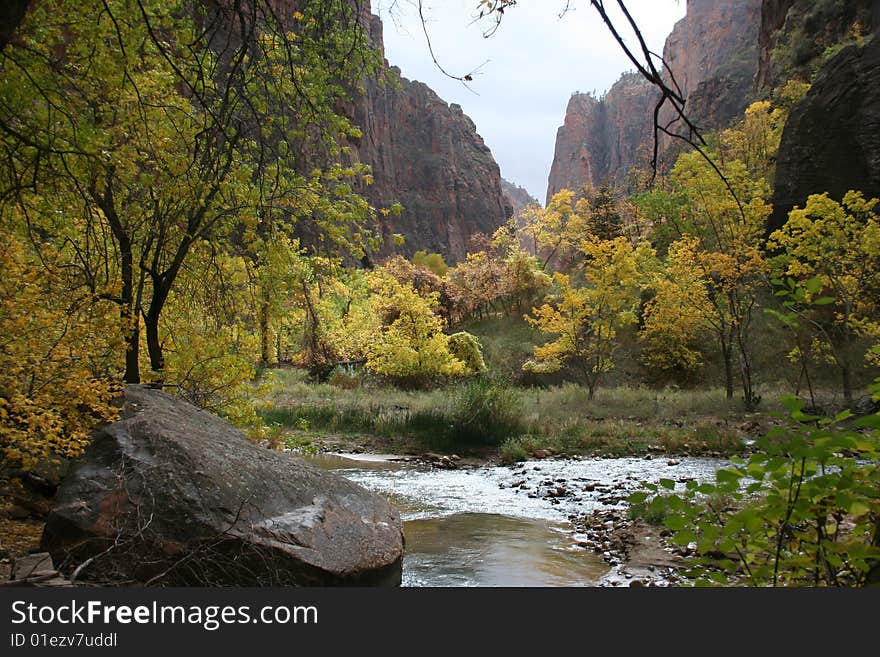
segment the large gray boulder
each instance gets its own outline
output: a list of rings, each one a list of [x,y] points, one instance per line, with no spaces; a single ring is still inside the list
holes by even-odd
[[[120,421],[99,430],[90,446],[61,484],[43,534],[43,546],[68,576],[78,569],[74,579],[113,584],[236,586],[287,585],[399,585],[404,542],[399,513],[382,498],[339,476],[318,469],[298,458],[254,445],[242,433],[224,421],[164,392],[139,386],[127,386]]]

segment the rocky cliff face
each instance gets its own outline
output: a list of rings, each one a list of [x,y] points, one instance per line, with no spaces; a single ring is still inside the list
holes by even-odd
[[[512,209],[514,216],[518,215],[526,206],[534,204],[539,204],[538,200],[531,196],[526,189],[508,181],[502,177],[501,183],[505,201]]]
[[[622,183],[626,172],[644,156],[644,147],[652,136],[650,118],[657,95],[653,87],[638,74],[627,73],[600,100],[588,94],[573,94],[569,102],[563,126],[558,129],[554,158],[548,182],[547,200],[562,189],[580,190],[585,187],[594,188],[606,183],[614,185]]]
[[[677,23],[664,48],[664,59],[687,100],[686,111],[690,119],[703,131],[711,131],[725,126],[745,109],[752,99],[759,52],[758,41],[760,31],[762,0],[688,0],[686,17]]]
[[[752,98],[758,62],[758,41],[761,19],[761,0],[688,0],[686,17],[677,23],[664,48],[664,58],[687,100],[687,115],[705,132],[724,126],[745,109]],[[548,198],[561,188],[576,189],[585,185],[595,187],[604,183],[621,185],[630,167],[649,162],[653,136],[653,111],[658,95],[650,85],[636,74],[622,76],[601,101],[576,93],[569,102],[564,125],[558,132],[556,151],[548,185]],[[668,138],[661,141],[661,148],[666,149],[671,144]],[[671,117],[666,112],[660,119],[668,122]]]
[[[868,35],[880,25],[880,3],[876,0],[840,0],[820,3],[813,0],[764,0],[762,4],[759,42],[760,52],[757,82],[759,90],[770,90],[793,76],[809,79],[815,69],[821,65],[827,50],[847,41],[858,41],[860,35]]]
[[[810,194],[827,192],[838,201],[850,189],[863,191],[868,197],[880,197],[880,39],[876,38],[864,47],[851,46],[845,49],[824,67],[806,97],[792,112],[784,130],[778,157],[773,201],[774,211],[769,227],[771,231],[783,225],[791,208],[796,205],[803,206]]]
[[[354,109],[354,122],[362,128],[363,136],[353,144],[356,159],[372,166],[374,183],[362,191],[376,207],[388,207],[396,201],[405,207],[401,215],[384,217],[381,229],[386,239],[385,253],[390,249],[392,233],[403,234],[406,243],[398,249],[409,255],[419,250],[442,253],[447,262],[453,263],[465,257],[470,236],[477,232],[492,233],[513,215],[513,209],[503,196],[499,167],[471,121],[457,104],[447,104],[424,84],[402,78],[399,70],[386,65],[377,77],[366,82],[366,92]],[[382,48],[382,23],[372,15],[370,25],[373,42]]]

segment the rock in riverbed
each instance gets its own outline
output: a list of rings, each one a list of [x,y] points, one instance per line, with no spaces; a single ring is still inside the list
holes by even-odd
[[[41,542],[64,572],[71,573],[80,566],[77,578],[103,583],[228,586],[293,585],[399,585],[403,550],[402,523],[398,512],[379,496],[339,476],[319,470],[301,459],[253,445],[241,432],[220,419],[168,394],[139,386],[127,386],[120,421],[98,430],[89,448],[61,484]]]

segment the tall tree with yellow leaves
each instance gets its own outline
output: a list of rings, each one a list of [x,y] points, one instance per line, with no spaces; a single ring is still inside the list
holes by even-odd
[[[614,356],[618,346],[617,335],[621,328],[636,323],[640,298],[639,293],[646,264],[655,256],[652,248],[644,242],[635,247],[623,237],[604,241],[593,236],[581,242],[580,248],[585,258],[583,272],[584,285],[576,286],[568,274],[556,273],[552,279],[558,291],[544,304],[525,317],[527,321],[555,339],[534,348],[534,358],[524,365],[525,370],[540,373],[556,372],[569,362],[580,371],[587,385],[589,396],[592,400],[604,376],[614,368]]]

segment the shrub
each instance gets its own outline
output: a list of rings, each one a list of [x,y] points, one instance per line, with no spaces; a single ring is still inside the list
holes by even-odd
[[[364,374],[363,370],[350,365],[337,365],[331,372],[327,381],[329,385],[346,390],[353,390],[359,388],[363,384],[364,378]]]
[[[450,420],[449,437],[452,442],[458,445],[500,445],[505,440],[522,432],[523,423],[520,413],[520,400],[517,391],[507,384],[494,383],[484,379],[476,379],[459,386],[453,392],[447,414]]]
[[[448,348],[451,354],[456,358],[464,363],[468,373],[473,374],[484,374],[488,371],[481,352],[481,345],[477,337],[467,332],[459,332],[449,336]]]
[[[880,555],[877,539],[880,534],[880,444],[877,432],[880,427],[880,415],[876,414],[854,420],[847,410],[832,420],[804,414],[803,403],[793,398],[785,399],[792,421],[789,427],[776,427],[756,443],[757,452],[716,473],[716,483],[688,482],[686,492],[673,495],[674,481],[661,479],[660,486],[649,484],[629,498],[630,505],[649,505],[657,514],[665,513],[664,525],[673,532],[671,541],[679,545],[696,544],[697,556],[691,561],[688,573],[698,585],[740,583],[755,586],[866,586],[876,576]]]
[[[520,438],[508,438],[502,445],[499,452],[502,463],[506,465],[527,461],[529,457],[529,454]]]

